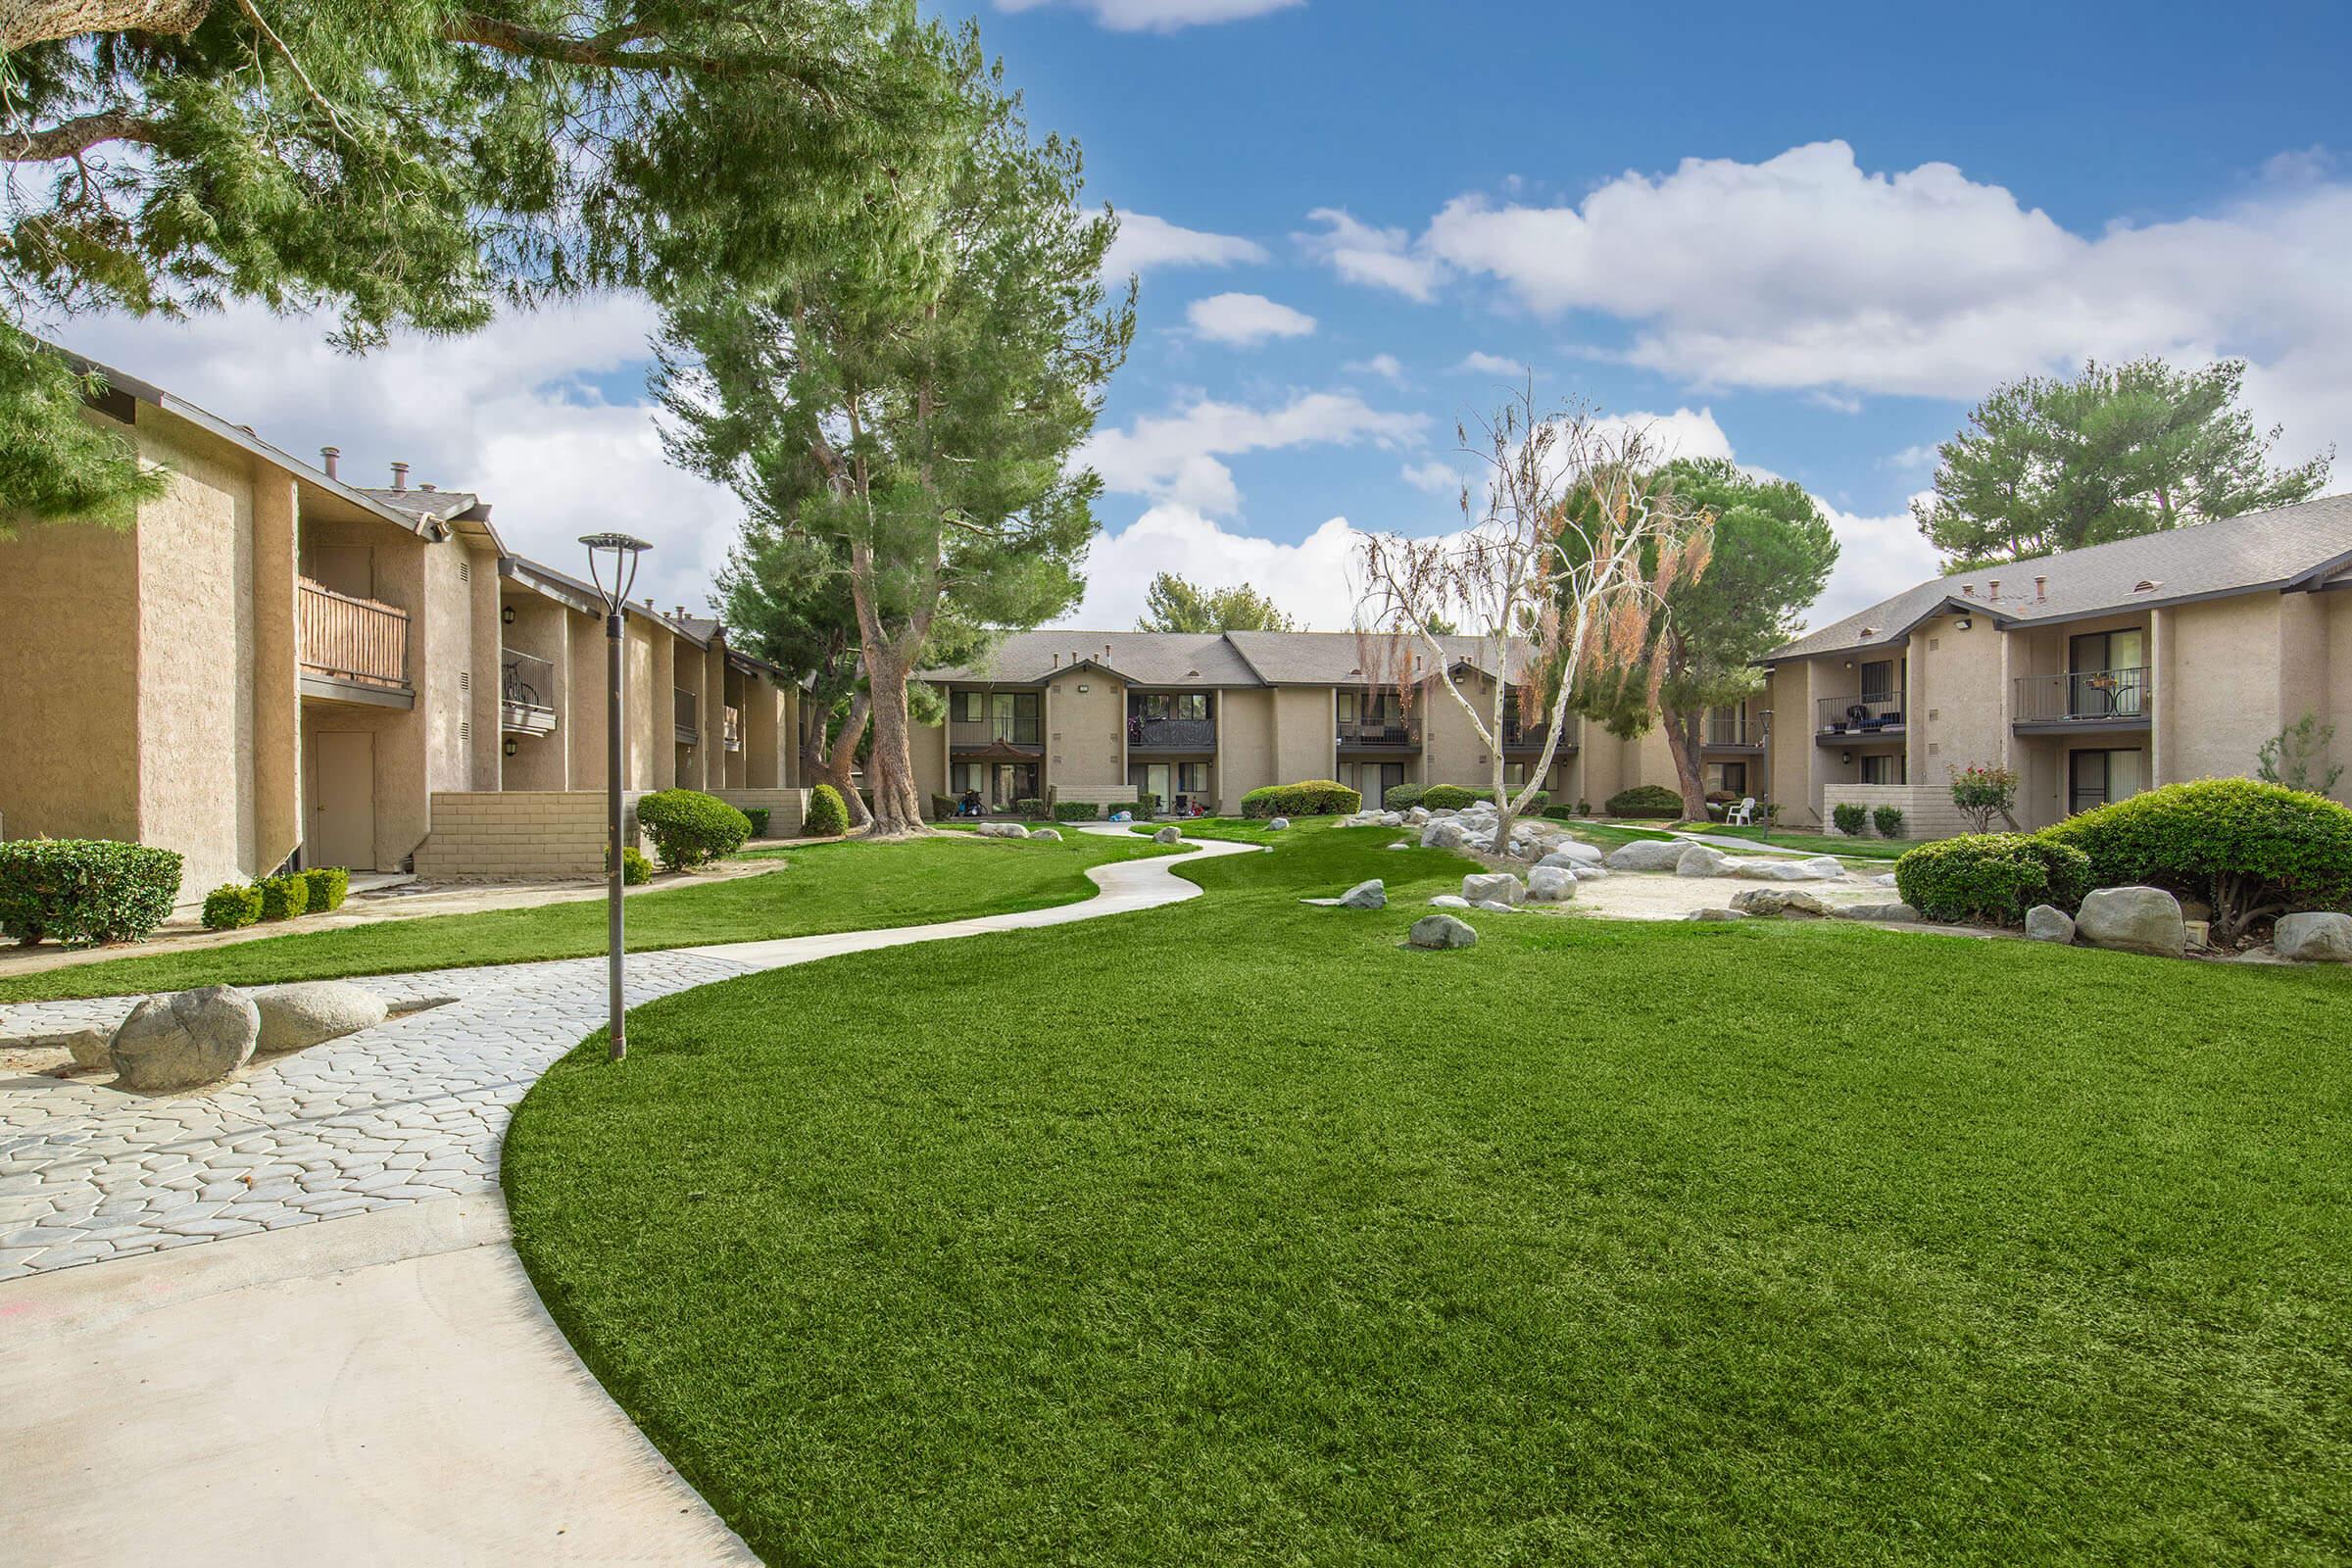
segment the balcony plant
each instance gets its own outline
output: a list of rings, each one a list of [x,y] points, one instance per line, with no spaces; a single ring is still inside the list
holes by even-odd
[[[111,942],[145,938],[169,916],[178,888],[183,858],[176,852],[120,841],[33,839],[0,843],[0,932],[30,946],[48,937],[84,942]]]

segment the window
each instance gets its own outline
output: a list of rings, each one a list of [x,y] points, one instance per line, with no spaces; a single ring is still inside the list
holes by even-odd
[[[1900,753],[1865,755],[1860,759],[1862,784],[1900,785],[1906,783],[1906,758]]]
[[[1743,760],[1707,763],[1707,787],[1710,793],[1723,793],[1738,796],[1743,796],[1747,789],[1746,775],[1748,766]]]
[[[1180,694],[1174,700],[1174,717],[1179,719],[1204,721],[1209,717],[1207,695],[1200,693]]]
[[[1336,694],[1338,721],[1344,725],[1353,724],[1358,720],[1358,701],[1357,694],[1351,691],[1342,691]]]
[[[2134,750],[2078,750],[2070,754],[2070,812],[2082,812],[2138,794],[2144,786],[2144,753]]]
[[[2140,627],[2080,635],[2069,640],[2068,717],[2138,717],[2144,712],[2145,636]]]
[[[957,690],[952,693],[952,717],[958,722],[978,722],[985,716],[984,705],[986,694],[977,691]]]
[[[1209,787],[1209,764],[1202,762],[1187,762],[1176,765],[1176,786],[1178,790],[1191,794],[1205,794]]]
[[[1885,702],[1892,699],[1895,695],[1897,683],[1895,672],[1897,664],[1892,661],[1877,661],[1864,663],[1861,667],[1861,700],[1866,703]]]

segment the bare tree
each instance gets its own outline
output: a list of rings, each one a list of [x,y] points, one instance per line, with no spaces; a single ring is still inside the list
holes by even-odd
[[[1665,670],[1658,632],[1664,596],[1677,583],[1704,572],[1711,543],[1709,518],[1677,503],[1643,431],[1573,410],[1547,418],[1538,416],[1531,387],[1479,428],[1484,440],[1474,448],[1468,427],[1456,426],[1463,451],[1489,466],[1482,505],[1467,484],[1459,497],[1466,529],[1456,536],[1421,539],[1387,533],[1366,541],[1357,623],[1374,674],[1409,704],[1423,685],[1438,687],[1468,716],[1490,759],[1498,847],[1506,843],[1515,817],[1527,808],[1554,761],[1579,681],[1642,676],[1653,704]],[[1505,736],[1512,708],[1546,713],[1540,760],[1516,794],[1506,789]],[[1467,663],[1492,680],[1484,708],[1455,672]],[[1463,629],[1450,643],[1435,628],[1451,623]],[[1473,639],[1473,657],[1463,657],[1461,635]]]

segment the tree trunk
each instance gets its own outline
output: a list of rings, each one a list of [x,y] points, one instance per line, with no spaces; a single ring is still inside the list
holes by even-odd
[[[907,688],[911,673],[910,647],[919,646],[919,639],[909,638],[906,646],[869,637],[865,652],[874,730],[867,770],[873,793],[873,818],[866,835],[876,839],[904,837],[927,832],[921,813],[922,799],[913,782]]]
[[[842,796],[853,832],[869,824],[872,817],[855,784],[856,751],[866,725],[870,709],[870,695],[860,692],[854,695],[840,733],[828,741],[830,704],[819,708],[813,698],[806,709],[800,747],[804,774],[810,782],[830,785]]]
[[[145,32],[183,35],[191,31],[210,12],[212,0],[0,0],[0,51],[14,51],[34,43],[57,40],[88,33]]]
[[[1703,710],[1690,713],[1668,711],[1664,716],[1664,728],[1678,780],[1685,819],[1704,824],[1709,820],[1700,756],[1704,715]]]

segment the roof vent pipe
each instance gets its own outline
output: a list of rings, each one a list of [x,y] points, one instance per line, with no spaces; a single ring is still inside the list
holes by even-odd
[[[1961,590],[1963,597],[1973,599],[1975,594],[1975,589],[1973,584],[1963,584]]]
[[[329,445],[321,448],[320,453],[324,473],[330,480],[338,478],[339,448]]]
[[[405,462],[395,462],[391,464],[392,477],[392,490],[396,493],[405,492],[408,487],[408,476],[411,465]]]
[[[1988,598],[1990,602],[1997,603],[1999,598],[2000,579],[1991,579],[1989,583]]]
[[[2037,574],[2034,579],[2035,593],[2035,603],[2046,603],[2046,590],[2047,576]]]

